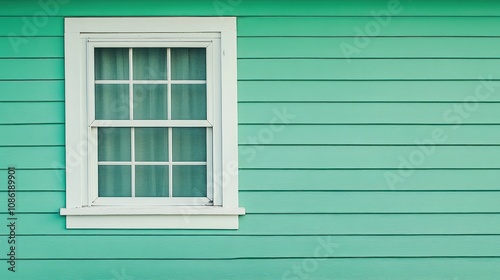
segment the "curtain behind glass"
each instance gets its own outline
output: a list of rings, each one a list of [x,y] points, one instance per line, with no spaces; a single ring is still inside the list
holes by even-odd
[[[130,104],[129,88],[128,84],[99,84],[95,86],[96,119],[123,120],[130,119],[132,106],[135,120],[164,120],[168,118],[168,107],[172,108],[171,119],[186,120],[203,120],[207,118],[206,105],[206,84],[171,84],[171,105],[167,104],[168,88],[166,84],[133,84],[133,104]],[[165,197],[171,195],[177,197],[206,197],[206,165],[173,165],[172,174],[168,174],[168,165],[135,165],[135,194],[139,197]],[[136,128],[134,151],[138,161],[168,161],[168,145],[173,145],[173,161],[185,161],[206,162],[206,128],[172,128],[173,143],[168,143],[168,135],[167,128]],[[171,53],[171,80],[206,80],[206,48],[172,48]],[[133,56],[133,80],[150,81],[167,79],[167,48],[137,48],[132,50]],[[95,49],[95,80],[129,80],[129,50],[121,48]],[[131,128],[99,128],[99,161],[131,161]],[[103,165],[98,168],[99,196],[118,197],[131,196],[131,165]],[[168,193],[168,184],[170,175],[173,181],[173,194]]]

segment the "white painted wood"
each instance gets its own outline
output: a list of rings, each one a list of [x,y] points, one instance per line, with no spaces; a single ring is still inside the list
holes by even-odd
[[[98,161],[98,165],[132,165],[130,164],[134,163],[137,165],[170,165],[168,164],[177,165],[207,165],[207,163],[205,162],[188,162],[190,161],[182,162],[172,162],[152,161],[145,162],[143,161],[139,162],[137,161],[133,162],[129,161]]]
[[[93,201],[92,207],[97,206],[111,206],[134,207],[139,206],[143,207],[147,206],[147,207],[163,205],[164,206],[188,206],[192,207],[207,206],[211,206],[210,200],[206,197],[100,197]]]
[[[66,134],[67,206],[61,210],[61,215],[67,215],[67,228],[238,228],[238,215],[244,215],[244,208],[238,208],[238,195],[237,172],[238,168],[237,147],[236,37],[236,18],[229,18],[171,17],[167,18],[65,18],[66,116]],[[208,127],[207,140],[207,162],[191,163],[207,165],[209,198],[168,198],[166,202],[162,202],[157,198],[97,198],[97,164],[107,164],[97,162],[97,127],[169,127],[169,143],[171,147],[171,135],[172,127]],[[132,85],[137,84],[167,84],[170,89],[170,84],[207,84],[207,120],[195,121],[159,120],[147,121],[125,120],[94,120],[93,91],[95,83],[105,84],[120,83]],[[127,81],[93,81],[93,48],[106,46],[139,47],[203,47],[207,49],[207,81],[171,81],[170,75],[166,81],[133,81],[133,72]],[[187,163],[173,163],[171,161],[164,164],[189,164]],[[197,204],[200,206],[180,206]]]
[[[206,42],[212,39],[216,39],[220,38],[220,32],[187,33],[187,32],[182,33],[176,32],[168,32],[170,33],[160,32],[157,33],[153,32],[144,31],[140,33],[120,32],[115,34],[111,33],[81,33],[80,38],[85,38],[90,40],[93,42],[119,42],[138,41],[135,39],[139,39],[143,42],[151,42],[155,43],[168,42],[181,42],[187,40],[192,41],[195,39],[200,42]]]
[[[207,39],[197,38],[187,39],[165,40],[161,41],[157,40],[146,40],[141,37],[145,34],[141,33],[136,35],[136,38],[125,39],[122,35],[118,33],[119,34],[111,34],[107,35],[110,39],[105,41],[103,40],[94,40],[92,37],[87,39],[89,46],[96,48],[106,48],[110,47],[123,48],[141,48],[145,47],[166,48],[207,48],[214,40],[218,40],[220,38],[211,38]]]
[[[180,215],[184,214],[195,215],[214,215],[218,214],[223,215],[241,215],[245,214],[245,208],[239,208],[214,207],[210,206],[185,206],[165,207],[161,206],[139,207],[123,207],[115,206],[111,207],[98,206],[94,207],[72,208],[62,208],[60,211],[62,215],[70,216],[73,215],[88,215],[92,216],[107,215],[119,215],[123,216],[136,215]]]
[[[94,17],[86,17],[84,18],[65,18],[65,32],[68,33],[97,33],[109,32],[114,33],[116,32],[129,33],[141,32],[146,33],[179,33],[184,32],[188,33],[207,32],[212,32],[216,33],[228,31],[236,31],[236,17],[118,17],[114,18]]]
[[[213,125],[209,121],[203,120],[94,120],[90,125],[90,127],[212,127]]]
[[[149,80],[134,80],[133,79],[132,84],[206,84],[206,81],[202,80]],[[94,82],[97,84],[129,84],[132,82],[128,80],[98,80]]]
[[[221,109],[222,117],[222,135],[221,139],[222,143],[221,161],[224,178],[222,188],[222,203],[223,207],[238,208],[238,126],[237,121],[238,117],[236,103],[237,105],[237,58],[236,35],[236,23],[232,27],[225,30],[221,30],[221,94],[222,98],[221,102],[222,110]],[[232,22],[235,18],[228,20]]]
[[[78,215],[66,216],[66,228],[71,229],[159,229],[238,229],[238,215],[244,214],[232,215],[217,214],[209,215],[183,214],[174,215],[155,215],[147,214],[130,216],[122,215],[103,215],[99,216],[83,215]]]
[[[79,39],[79,34],[75,33],[65,33],[65,52],[66,56],[65,63],[65,100],[66,108],[65,113],[66,127],[65,132],[66,158],[65,162],[66,168],[66,184],[67,188],[66,197],[66,203],[67,207],[81,207],[84,203],[85,197],[82,191],[82,187],[87,185],[87,150],[79,145],[87,143],[86,114],[87,110],[86,106],[87,102],[83,93],[86,89],[85,78],[85,65],[86,61],[81,57],[85,55],[85,43]]]

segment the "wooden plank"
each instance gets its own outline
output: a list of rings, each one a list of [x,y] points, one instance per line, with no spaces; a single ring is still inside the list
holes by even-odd
[[[431,146],[336,146],[266,146],[262,147],[244,146],[239,148],[240,158],[240,168],[279,169],[286,168],[325,169],[346,169],[359,168],[394,169],[396,176],[399,168],[406,170],[407,166],[417,169],[424,168],[442,168],[479,169],[500,168],[500,165],[497,160],[500,155],[500,146],[441,146],[437,147]],[[19,168],[59,168],[64,165],[65,149],[61,146],[49,147],[0,147],[0,165],[6,166],[13,165]],[[79,152],[74,151],[75,157],[78,158]]]
[[[325,102],[303,103],[298,102],[292,103],[242,103],[238,104],[239,114],[239,124],[257,124],[272,125],[275,131],[283,124],[442,124],[453,125],[453,129],[460,129],[460,124],[500,124],[500,116],[497,112],[500,108],[500,103],[477,103],[471,98],[470,102],[452,103],[360,103],[356,102],[348,103],[329,103]]]
[[[301,213],[415,213],[500,213],[500,206],[498,202],[500,198],[500,192],[410,192],[351,192],[347,191],[325,192],[273,192],[269,191],[263,192],[253,191],[251,192],[240,192],[240,204],[244,205],[247,213],[280,213],[284,214]]]
[[[63,59],[57,58],[51,58],[49,59],[0,59],[0,80],[22,80],[29,79],[33,80],[56,79],[64,79],[64,66]]]
[[[0,139],[0,146],[19,146],[42,145],[64,145],[64,124],[41,124],[37,125],[0,125],[0,135],[5,136]]]
[[[100,259],[153,259],[157,258],[168,259],[194,259],[249,258],[268,257],[272,258],[295,257],[314,257],[315,248],[321,248],[322,256],[327,252],[330,257],[486,257],[500,257],[500,236],[337,236],[333,237],[327,236],[210,236],[171,236],[167,238],[163,236],[150,236],[146,238],[142,236],[17,236],[16,242],[23,245],[18,246],[18,255],[30,259],[64,259],[68,258],[77,259],[83,258]]]
[[[315,1],[314,6],[299,0],[290,0],[285,3],[278,1],[254,0],[249,3],[245,1],[226,1],[216,2],[204,0],[192,0],[189,5],[183,5],[183,1],[175,0],[167,0],[160,3],[153,0],[146,0],[139,3],[133,2],[126,6],[116,5],[116,1],[110,0],[101,1],[95,0],[89,0],[84,3],[58,0],[55,7],[51,6],[47,8],[45,3],[55,3],[50,1],[46,1],[36,4],[27,0],[13,2],[7,1],[1,15],[15,15],[28,16],[48,14],[62,16],[194,16],[253,15],[278,16],[302,16],[306,15],[315,16],[347,16],[358,15],[369,16],[382,10],[388,10],[388,5],[395,2],[362,0],[354,2],[350,1]],[[499,5],[495,2],[480,0],[473,3],[462,1],[458,5],[456,1],[423,2],[417,1],[402,0],[395,3],[399,3],[397,15],[410,16],[428,15],[433,16],[449,15],[454,16],[499,16]]]
[[[263,170],[241,169],[239,173],[239,190],[279,190],[302,191],[329,190],[338,191],[345,190],[349,191],[358,190],[392,190],[405,191],[410,190],[417,191],[440,190],[449,191],[499,190],[500,174],[499,170],[413,170],[409,177],[402,177],[402,181],[389,185],[386,174],[401,174],[396,170],[314,170]]]
[[[378,101],[397,102],[426,101],[449,102],[459,102],[478,95],[478,100],[484,102],[493,101],[500,102],[500,81],[492,81],[488,75],[482,81],[238,81],[238,97],[240,102],[249,102],[253,101],[262,102],[269,101],[278,102],[282,101],[329,102],[339,101],[344,102],[351,102],[360,101],[367,102]]]
[[[0,102],[0,124],[24,124],[47,123],[64,123],[64,102],[34,102]]]
[[[500,18],[494,17],[392,17],[389,23],[383,26],[375,17],[370,16],[366,17],[249,17],[239,18],[238,23],[238,36],[268,36],[272,37],[281,36],[290,36],[294,37],[303,36],[351,36],[355,37],[372,36],[498,36],[500,33],[494,26],[500,26]],[[429,11],[437,9],[429,7]],[[464,14],[465,15],[470,15],[470,11]]]
[[[16,190],[21,192],[28,191],[65,191],[65,170],[34,170],[16,169]],[[0,174],[1,173],[5,172],[6,175],[8,170],[4,169],[5,170],[0,170]],[[2,191],[6,190],[4,188]]]
[[[238,80],[444,80],[482,80],[490,76],[494,79],[499,79],[500,75],[496,71],[500,65],[500,60],[484,59],[358,59],[354,60],[338,59],[238,59]]]
[[[63,17],[52,17],[44,16],[44,12],[46,16],[48,14],[42,10],[40,6],[34,4],[34,2],[23,3],[23,1],[13,3],[3,2],[2,4],[4,8],[1,14],[6,17],[0,17],[0,36],[8,36],[12,38],[14,44],[22,44],[22,40],[17,42],[15,38],[24,37],[51,36],[63,36]],[[36,9],[32,12],[27,14],[22,14],[28,16],[14,16],[16,7],[18,9]],[[14,10],[11,10],[5,6],[7,5],[11,6]]]
[[[240,145],[414,145],[418,143],[423,143],[432,144],[435,131],[443,131],[447,133],[446,139],[438,144],[445,145],[498,145],[500,142],[500,131],[497,126],[489,125],[470,125],[462,126],[458,129],[453,129],[455,126],[444,125],[440,126],[432,125],[322,125],[281,125],[277,124],[274,126],[262,124],[260,125],[248,125],[242,124],[238,128]]]
[[[64,101],[64,81],[53,81],[48,80],[44,81],[0,81],[0,101]]]
[[[54,192],[56,191],[45,192],[47,191],[20,191],[16,193],[16,200],[19,202],[16,206],[16,213],[35,213],[39,212],[46,213],[58,213],[60,208],[65,208],[65,192],[60,191]],[[8,198],[8,193],[6,190],[2,190],[0,193],[1,198],[6,201]],[[4,214],[8,213],[7,209],[0,211]],[[23,182],[16,181],[17,185]],[[60,182],[59,185],[64,184],[64,182]],[[30,188],[25,186],[24,188]]]
[[[352,191],[356,190],[375,191],[383,190],[414,191],[499,191],[500,172],[496,170],[416,170],[402,182],[391,188],[384,176],[386,170],[250,170],[244,169],[239,171],[239,189],[243,191],[337,191]],[[65,170],[27,170],[17,169],[18,177],[17,190],[28,191],[35,191],[39,190],[50,191],[65,191]]]
[[[22,260],[18,262],[18,269],[15,274],[16,279],[22,280],[85,279],[114,279],[118,280],[133,279],[197,279],[201,280],[220,279],[231,279],[250,280],[266,278],[271,279],[302,279],[298,276],[307,277],[307,279],[358,280],[362,279],[367,280],[394,279],[406,280],[425,279],[463,279],[496,280],[500,272],[500,261],[496,258],[484,258],[399,258],[341,259],[308,258],[288,259],[254,259],[210,260],[94,260]],[[13,273],[4,268],[0,273],[2,279],[9,279]]]
[[[348,37],[240,37],[238,41],[238,58],[245,58],[360,58],[500,58],[500,38],[492,38],[462,37],[458,38],[442,37],[425,38],[409,37],[395,38],[391,37],[371,38],[366,37],[363,39]],[[361,44],[362,40],[368,41]]]
[[[240,157],[240,168],[277,169],[289,168],[310,169],[357,169],[361,168],[394,169],[395,175],[399,174],[398,168],[402,168],[401,174],[408,174],[402,171],[409,167],[417,169],[426,168],[442,168],[479,169],[500,168],[500,164],[497,160],[500,155],[500,146],[441,146],[437,147],[431,146],[336,146],[266,146],[259,148],[252,146],[244,146],[239,149]],[[0,165],[6,166],[13,165],[19,168],[59,168],[64,165],[65,147],[53,146],[49,147],[0,147]],[[74,151],[75,157],[78,158],[79,152]]]
[[[51,57],[51,58],[62,57],[64,56],[63,52],[64,48],[64,42],[62,37],[14,37],[11,36],[7,37],[0,37],[0,48],[2,51],[0,54],[0,58],[16,58],[14,57],[24,58],[31,57],[29,58]]]
[[[56,213],[50,214],[17,214],[18,224],[17,235],[81,235],[86,236],[95,235],[99,236],[110,235],[115,236],[146,235],[160,235],[166,237],[172,235],[190,236],[197,235],[270,235],[275,236],[294,235],[395,235],[462,234],[472,235],[481,234],[490,234],[497,235],[500,230],[500,223],[496,222],[500,219],[500,214],[291,214],[287,215],[279,214],[247,214],[239,218],[240,229],[236,230],[144,230],[76,229],[66,230],[65,217]],[[8,227],[0,227],[0,234],[7,235]],[[7,214],[0,214],[3,220],[7,219]]]
[[[451,38],[447,37],[423,38],[408,37],[398,38],[370,38],[370,45],[364,49],[353,38],[305,37],[239,37],[238,42],[238,58],[375,58],[413,58],[417,57],[424,58],[500,58],[500,38],[482,38],[473,37]],[[37,58],[42,57],[49,57],[54,58],[63,57],[64,37],[0,37],[0,47],[4,51],[0,54],[0,58],[27,57]],[[413,48],[416,44],[420,48]]]
[[[320,214],[351,213],[500,213],[500,192],[489,192],[485,191],[479,192],[468,191],[460,192],[413,192],[409,191],[403,192],[356,192],[342,191],[330,192],[326,191],[320,192],[273,192],[269,191],[263,192],[251,191],[253,192],[240,192],[240,205],[244,206],[248,214],[301,214],[316,213]],[[18,192],[17,199],[21,202],[16,209],[17,212],[24,213],[51,212],[56,213],[65,206],[65,192],[41,192],[31,191],[29,192]],[[4,190],[0,195],[0,200],[7,200],[9,194]],[[7,213],[5,208],[2,212]],[[265,200],[261,199],[266,196]]]
[[[0,147],[0,166],[4,167],[13,166],[20,169],[27,168],[40,168],[59,169],[65,166],[65,148],[62,146],[57,146],[53,147]],[[78,160],[78,152],[74,151],[75,156],[75,160]]]
[[[500,168],[500,146],[442,146],[438,147],[432,146],[335,146],[267,146],[260,150],[253,146],[244,146],[239,151],[240,156],[239,168],[257,168],[261,169],[272,168],[306,168],[313,169],[317,168],[348,169],[354,168],[401,169],[399,173],[396,169],[393,174],[402,180],[406,177],[397,174],[411,174],[403,172],[408,169],[431,168]]]

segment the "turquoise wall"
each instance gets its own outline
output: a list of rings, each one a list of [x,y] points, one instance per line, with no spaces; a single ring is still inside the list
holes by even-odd
[[[401,1],[399,5],[386,1],[252,1],[248,0],[182,1],[43,0],[39,1],[0,1],[0,167],[3,180],[0,192],[0,279],[128,279],[344,279],[473,280],[498,279],[500,270],[500,3],[487,1]],[[246,208],[247,215],[240,217],[240,230],[65,230],[65,218],[57,213],[65,205],[64,162],[64,84],[63,21],[65,16],[221,16],[238,16],[238,77],[240,168],[240,205]],[[7,262],[7,195],[7,166],[17,166],[18,205],[17,238],[17,273],[9,272]],[[372,15],[387,13],[388,17],[377,18]]]

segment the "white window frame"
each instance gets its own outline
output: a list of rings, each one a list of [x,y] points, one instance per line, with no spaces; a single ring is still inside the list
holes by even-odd
[[[170,17],[168,18],[65,18],[65,84],[66,120],[66,208],[62,208],[60,214],[66,216],[66,228],[123,228],[238,229],[238,215],[245,215],[245,209],[238,207],[238,177],[236,63],[236,19],[232,17]],[[202,47],[207,49],[207,120],[197,121],[94,121],[93,102],[94,79],[93,74],[93,47],[110,47]],[[212,171],[207,174],[208,185],[207,190],[208,198],[139,198],[129,199],[97,197],[97,151],[97,127],[110,126],[129,126],[136,126],[212,127],[213,135],[207,136],[207,169]]]

